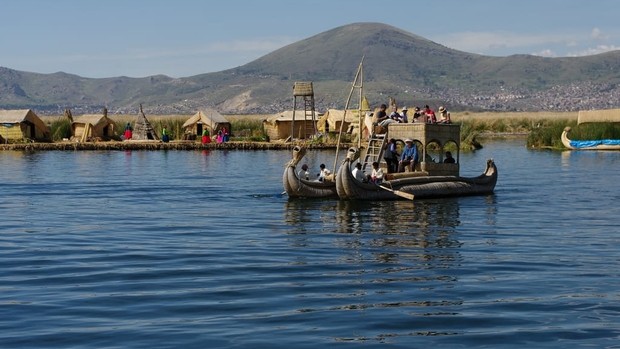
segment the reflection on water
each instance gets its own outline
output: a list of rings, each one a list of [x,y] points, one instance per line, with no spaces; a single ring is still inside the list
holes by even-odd
[[[333,234],[353,236],[352,238],[339,241],[342,247],[357,250],[361,248],[371,249],[373,258],[384,263],[396,263],[404,259],[419,261],[434,261],[434,266],[438,263],[453,263],[457,258],[457,249],[461,246],[456,230],[460,224],[459,203],[458,198],[440,200],[367,202],[335,200],[302,200],[296,199],[285,201],[285,221],[290,227],[288,234],[296,236]],[[308,245],[306,238],[294,241],[297,246]],[[308,227],[314,222],[314,229]]]

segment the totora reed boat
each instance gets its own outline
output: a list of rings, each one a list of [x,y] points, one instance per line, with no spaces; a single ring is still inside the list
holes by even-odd
[[[378,185],[371,183],[360,182],[353,177],[350,169],[359,152],[356,148],[350,148],[349,154],[340,167],[336,175],[336,186],[338,195],[341,199],[356,200],[382,200],[436,198],[440,197],[459,196],[493,194],[497,179],[497,169],[492,159],[487,160],[487,168],[479,177],[468,178],[457,176],[436,176],[422,175],[389,179]]]
[[[569,149],[574,150],[620,150],[620,140],[618,139],[587,140],[572,140],[568,138],[571,128],[567,126],[564,129],[561,136],[561,140],[564,146]]]
[[[363,162],[363,169],[367,169],[372,162],[376,162],[385,169],[387,165],[383,162],[383,153],[386,147],[386,139],[392,139],[397,143],[412,142],[418,150],[420,161],[412,171],[385,174],[383,182],[379,184],[370,183],[355,179],[352,173],[353,164],[360,156],[360,149],[355,147],[349,148],[347,155],[338,170],[335,179],[337,192],[340,199],[353,200],[382,200],[430,198],[492,194],[496,185],[498,173],[495,163],[492,159],[487,160],[486,170],[479,176],[470,178],[460,176],[460,125],[454,124],[445,125],[420,123],[406,124],[389,124],[385,135],[373,135],[366,150]],[[451,162],[444,162],[444,156],[449,149],[456,153],[455,161]]]
[[[323,181],[302,179],[296,169],[298,164],[304,156],[306,152],[305,148],[296,145],[293,150],[292,159],[286,164],[283,175],[283,183],[284,189],[290,198],[297,198],[301,197],[308,198],[328,198],[330,197],[337,198],[336,185],[334,181],[327,180]]]

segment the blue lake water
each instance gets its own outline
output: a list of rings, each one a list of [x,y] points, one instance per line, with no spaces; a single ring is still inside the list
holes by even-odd
[[[486,158],[494,158],[500,173],[495,195],[447,199],[366,203],[331,200],[289,200],[282,192],[281,175],[290,151],[166,151],[0,152],[0,348],[324,348],[328,347],[453,348],[620,348],[620,152],[559,152],[526,150],[523,140],[489,141],[481,151],[461,154],[461,174],[473,177],[483,172]],[[331,167],[334,151],[309,152],[308,163],[315,169],[321,161]]]

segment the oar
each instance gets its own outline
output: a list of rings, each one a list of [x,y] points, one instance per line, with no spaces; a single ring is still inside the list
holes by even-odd
[[[380,188],[384,189],[393,193],[398,196],[399,196],[408,200],[414,200],[414,195],[403,191],[390,189],[384,186],[379,185]]]

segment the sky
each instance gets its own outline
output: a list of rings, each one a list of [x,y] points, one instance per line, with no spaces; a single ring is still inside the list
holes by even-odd
[[[119,77],[143,77],[161,74],[176,78],[220,71],[241,66],[287,45],[344,25],[360,22],[374,22],[385,23],[453,49],[491,56],[506,56],[514,54],[530,54],[548,57],[584,56],[620,49],[619,0],[282,0],[10,0],[1,0],[0,41],[0,67],[38,73],[64,72],[90,78]]]

